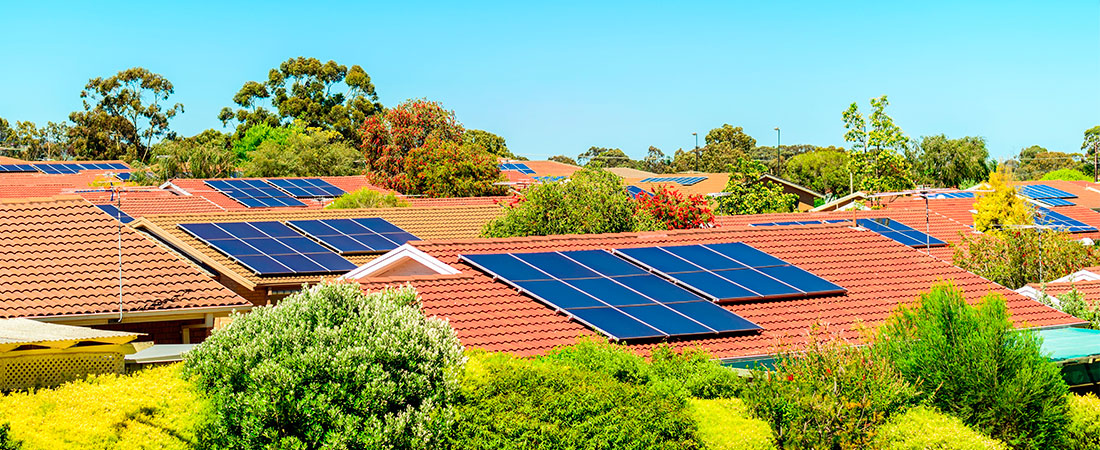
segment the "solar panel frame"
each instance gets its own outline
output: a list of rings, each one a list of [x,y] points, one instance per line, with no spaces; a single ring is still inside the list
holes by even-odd
[[[216,180],[204,180],[204,184],[249,208],[262,207],[305,206],[305,204],[273,186],[261,180],[235,179],[220,179]]]
[[[35,172],[39,172],[33,165],[29,164],[0,164],[0,173],[14,173]]]
[[[315,242],[295,232],[281,222],[268,221],[264,222],[235,222],[213,223],[178,224],[179,228],[261,276],[278,275],[305,275],[343,273],[355,269],[356,265]],[[270,253],[275,250],[281,253]]]
[[[1062,198],[1044,198],[1035,200],[1044,204],[1052,207],[1071,206],[1075,206],[1075,203],[1069,201]]]

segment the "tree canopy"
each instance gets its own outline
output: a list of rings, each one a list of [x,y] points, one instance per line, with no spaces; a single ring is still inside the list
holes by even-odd
[[[760,182],[760,178],[767,172],[762,163],[745,158],[741,158],[732,166],[730,176],[722,196],[717,197],[717,210],[719,214],[735,215],[744,214],[757,214],[777,212],[791,212],[797,205],[797,195],[784,193],[781,185],[774,183]]]
[[[1013,225],[1026,225],[1031,223],[1031,212],[1026,201],[1016,195],[1016,189],[1008,183],[1012,180],[1011,172],[1002,167],[990,174],[987,183],[989,192],[982,194],[975,204],[974,227],[979,232],[997,231]]]
[[[1091,162],[1082,163],[1083,158],[1081,154],[1052,151],[1037,145],[1022,149],[1016,159],[1018,165],[1015,170],[1015,176],[1021,180],[1039,180],[1047,173],[1062,169],[1071,169],[1085,166],[1091,170]]]
[[[917,181],[939,187],[952,187],[965,188],[987,178],[993,166],[983,137],[967,137],[951,139],[942,134],[935,136],[924,136],[907,154],[912,165]]]
[[[845,141],[852,143],[852,151],[849,156],[849,166],[856,183],[856,189],[871,192],[903,190],[912,188],[914,184],[911,175],[911,165],[900,153],[909,144],[909,139],[885,112],[888,103],[887,96],[870,99],[872,113],[866,118],[861,114],[857,103],[852,103],[847,110],[842,113],[842,118],[847,131],[844,135]]]
[[[148,161],[149,151],[154,141],[170,134],[169,122],[176,114],[183,111],[183,104],[168,105],[168,99],[174,92],[173,84],[163,76],[141,67],[134,67],[107,78],[98,77],[90,79],[81,92],[84,110],[71,113],[68,119],[74,123],[69,133],[77,157],[85,159],[118,159],[123,156],[141,161]]]
[[[820,193],[837,197],[849,194],[849,155],[844,149],[835,147],[824,147],[796,155],[789,159],[786,164],[785,178]]]
[[[252,126],[261,123],[276,127],[293,120],[301,121],[305,127],[337,131],[347,142],[357,141],[356,128],[368,117],[383,109],[369,76],[360,65],[353,65],[349,68],[332,60],[323,63],[316,58],[297,57],[289,59],[269,71],[267,81],[247,81],[232,99],[239,108],[224,107],[217,116],[225,125],[234,120],[238,121],[237,134],[241,135]],[[268,103],[274,107],[274,112],[265,107]]]
[[[465,133],[464,138],[466,143],[482,148],[491,154],[505,158],[515,158],[515,155],[508,149],[505,139],[502,137],[487,131],[475,129],[468,129]]]

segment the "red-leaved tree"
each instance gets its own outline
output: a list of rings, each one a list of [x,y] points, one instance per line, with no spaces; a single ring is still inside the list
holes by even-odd
[[[638,208],[649,212],[659,221],[665,224],[668,229],[682,229],[699,228],[713,226],[714,220],[714,214],[704,196],[697,194],[689,195],[685,197],[680,191],[664,186],[660,186],[649,195],[640,192],[635,198]]]

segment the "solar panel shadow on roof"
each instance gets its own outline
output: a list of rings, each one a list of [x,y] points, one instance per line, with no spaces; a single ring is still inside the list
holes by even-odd
[[[880,234],[905,245],[915,248],[924,248],[946,246],[946,242],[914,229],[898,221],[887,218],[875,218],[873,219],[858,219],[857,224],[862,227]]]
[[[804,270],[743,243],[724,243],[718,244],[650,247],[615,249],[615,253],[696,292],[713,301],[744,301],[789,298],[845,293],[846,289]]]
[[[753,331],[761,328],[739,316],[603,250],[462,255],[461,260],[480,270],[565,313],[577,320],[615,339],[644,339]]]
[[[417,237],[381,218],[357,218],[355,219],[329,219],[288,221],[287,224],[342,255],[387,251],[392,250],[411,240],[417,240]]]
[[[306,206],[305,204],[282,191],[260,180],[225,179],[227,180],[207,180],[203,183],[247,207],[271,207],[294,206]]]
[[[338,197],[346,193],[343,189],[337,187],[319,178],[304,178],[302,179],[267,179],[266,181],[272,185],[293,197],[301,198]]]
[[[272,275],[296,275],[342,273],[354,269],[356,265],[310,239],[300,234],[281,222],[267,221],[262,222],[206,223],[179,224],[178,227],[261,276]]]

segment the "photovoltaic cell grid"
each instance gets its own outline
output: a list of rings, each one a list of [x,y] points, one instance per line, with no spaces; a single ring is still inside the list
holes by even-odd
[[[116,206],[108,204],[100,204],[96,206],[100,209],[123,224],[127,224],[135,220],[130,216],[120,211]]]
[[[675,183],[686,186],[692,185],[707,179],[707,177],[651,177],[640,180],[643,182],[666,183]]]
[[[650,268],[680,285],[688,288],[714,301],[741,301],[788,298],[845,293],[846,289],[743,243],[714,244],[617,249],[615,253],[642,266]]]
[[[841,219],[834,219],[832,220],[821,220],[799,221],[772,222],[768,223],[759,223],[751,224],[751,226],[781,226],[804,225],[812,225],[831,224],[847,222],[849,220]]]
[[[345,191],[319,178],[308,178],[304,179],[266,179],[267,182],[285,192],[293,197],[300,198],[338,197],[346,193]]]
[[[271,207],[294,206],[305,206],[305,204],[261,180],[231,180],[206,180],[205,184],[238,202],[248,207]]]
[[[937,193],[928,195],[928,199],[954,199],[975,198],[975,193],[971,192],[951,192],[947,193]]]
[[[38,172],[34,165],[28,164],[2,164],[0,167],[0,173],[28,172]]]
[[[880,234],[905,245],[915,248],[921,248],[945,246],[948,245],[943,241],[916,230],[906,225],[894,220],[886,218],[876,218],[872,219],[858,219],[858,225]]]
[[[1077,197],[1074,195],[1056,188],[1044,185],[1021,185],[1016,187],[1020,194],[1024,196],[1041,202],[1049,206],[1073,206],[1074,203],[1065,199]]]
[[[521,163],[503,163],[499,165],[499,170],[514,170],[524,174],[532,174],[536,173],[525,164]]]
[[[57,163],[55,164],[36,164],[32,165],[39,171],[48,174],[73,174],[78,173],[83,170],[129,170],[128,166],[122,163]]]
[[[557,252],[462,255],[462,260],[615,339],[637,339],[699,335],[760,330],[758,326],[733,313],[603,250]]]
[[[1036,226],[1047,227],[1071,233],[1092,232],[1097,230],[1097,228],[1047,208],[1037,208],[1033,221]]]
[[[180,228],[260,275],[294,275],[340,273],[352,270],[356,265],[310,239],[303,236],[286,225],[275,221],[261,222],[178,224]]]
[[[287,224],[342,255],[386,251],[392,250],[409,241],[419,239],[413,235],[381,218],[358,218],[356,219],[331,219],[288,221]]]
[[[648,197],[652,197],[653,194],[639,187],[633,185],[629,185],[625,188],[631,197],[632,198],[637,198],[638,194],[642,194]]]

